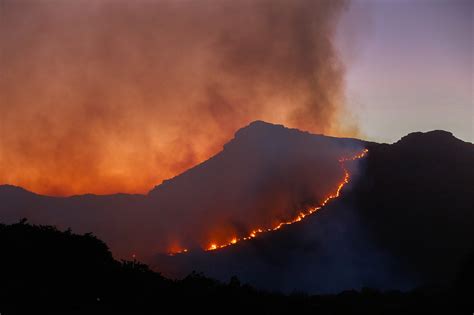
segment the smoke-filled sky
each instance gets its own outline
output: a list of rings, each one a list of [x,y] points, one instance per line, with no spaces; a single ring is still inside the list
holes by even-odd
[[[238,128],[258,119],[324,134],[367,137],[372,140],[393,141],[410,131],[438,128],[450,130],[463,139],[472,140],[472,1],[363,1],[259,0],[223,1],[121,0],[71,1],[49,0],[0,0],[0,182],[18,185],[39,193],[58,195],[86,193],[145,192],[164,179],[172,177],[218,152]]]
[[[256,119],[260,119],[318,132],[333,134],[355,133],[354,126],[337,123],[342,108],[343,67],[335,52],[333,39],[339,17],[345,5],[343,1],[280,0],[236,1],[173,1],[169,0],[145,1],[106,0],[88,1],[33,1],[1,0],[0,38],[2,74],[0,78],[1,112],[0,147],[0,181],[22,186],[36,192],[58,195],[84,193],[145,192],[162,180],[173,176],[215,154],[237,129]]]

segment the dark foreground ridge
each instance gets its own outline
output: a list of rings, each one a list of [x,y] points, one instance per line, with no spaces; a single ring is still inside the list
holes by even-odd
[[[90,234],[81,235],[73,234],[70,230],[62,232],[51,226],[39,226],[31,225],[23,221],[10,225],[0,225],[0,243],[2,254],[0,265],[0,311],[2,315],[21,314],[179,314],[190,309],[195,313],[218,314],[240,314],[244,313],[279,314],[418,314],[454,314],[468,307],[463,297],[469,297],[472,292],[474,256],[462,272],[462,282],[458,282],[458,286],[449,290],[418,289],[405,294],[397,291],[381,292],[370,288],[359,291],[346,291],[336,295],[318,295],[312,296],[296,293],[289,295],[259,291],[247,285],[242,285],[235,276],[227,283],[220,283],[195,272],[180,281],[167,279],[137,261],[115,261],[106,244]]]

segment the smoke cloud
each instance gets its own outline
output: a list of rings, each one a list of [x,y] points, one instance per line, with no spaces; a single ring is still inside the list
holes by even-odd
[[[15,184],[40,193],[62,195],[85,193],[145,192],[162,180],[173,176],[215,154],[238,128],[257,118],[318,133],[345,134],[351,133],[339,124],[342,106],[343,69],[332,42],[336,24],[345,5],[345,1],[276,0],[202,1],[32,1],[2,0],[0,6],[0,183]]]

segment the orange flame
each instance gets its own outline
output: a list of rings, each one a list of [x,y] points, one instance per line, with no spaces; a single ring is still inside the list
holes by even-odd
[[[339,183],[335,192],[326,197],[319,206],[314,207],[307,210],[301,211],[296,217],[291,220],[278,223],[276,226],[267,228],[258,228],[251,231],[247,236],[239,238],[238,237],[234,237],[226,243],[220,244],[215,243],[217,242],[212,242],[208,247],[203,250],[207,251],[212,251],[224,248],[235,244],[239,242],[249,240],[257,237],[258,234],[260,234],[279,230],[284,226],[293,224],[302,221],[306,217],[314,213],[319,210],[326,205],[330,201],[339,197],[342,189],[345,185],[349,183],[350,178],[350,174],[348,170],[345,165],[345,162],[350,161],[354,161],[365,157],[368,153],[368,149],[364,149],[364,150],[353,156],[340,158],[339,162],[344,172],[344,176],[341,182]],[[186,253],[187,249],[183,250],[178,253]],[[176,252],[172,254],[176,254]]]

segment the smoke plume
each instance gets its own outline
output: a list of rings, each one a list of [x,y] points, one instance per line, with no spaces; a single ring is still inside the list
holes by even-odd
[[[0,182],[18,185],[40,193],[59,195],[84,193],[145,192],[162,180],[173,176],[215,154],[238,128],[256,119],[261,119],[319,133],[341,134],[347,131],[338,124],[342,101],[343,71],[332,42],[337,21],[345,5],[344,1],[277,0],[239,1],[127,1],[123,0],[69,1],[1,0],[0,8]]]

